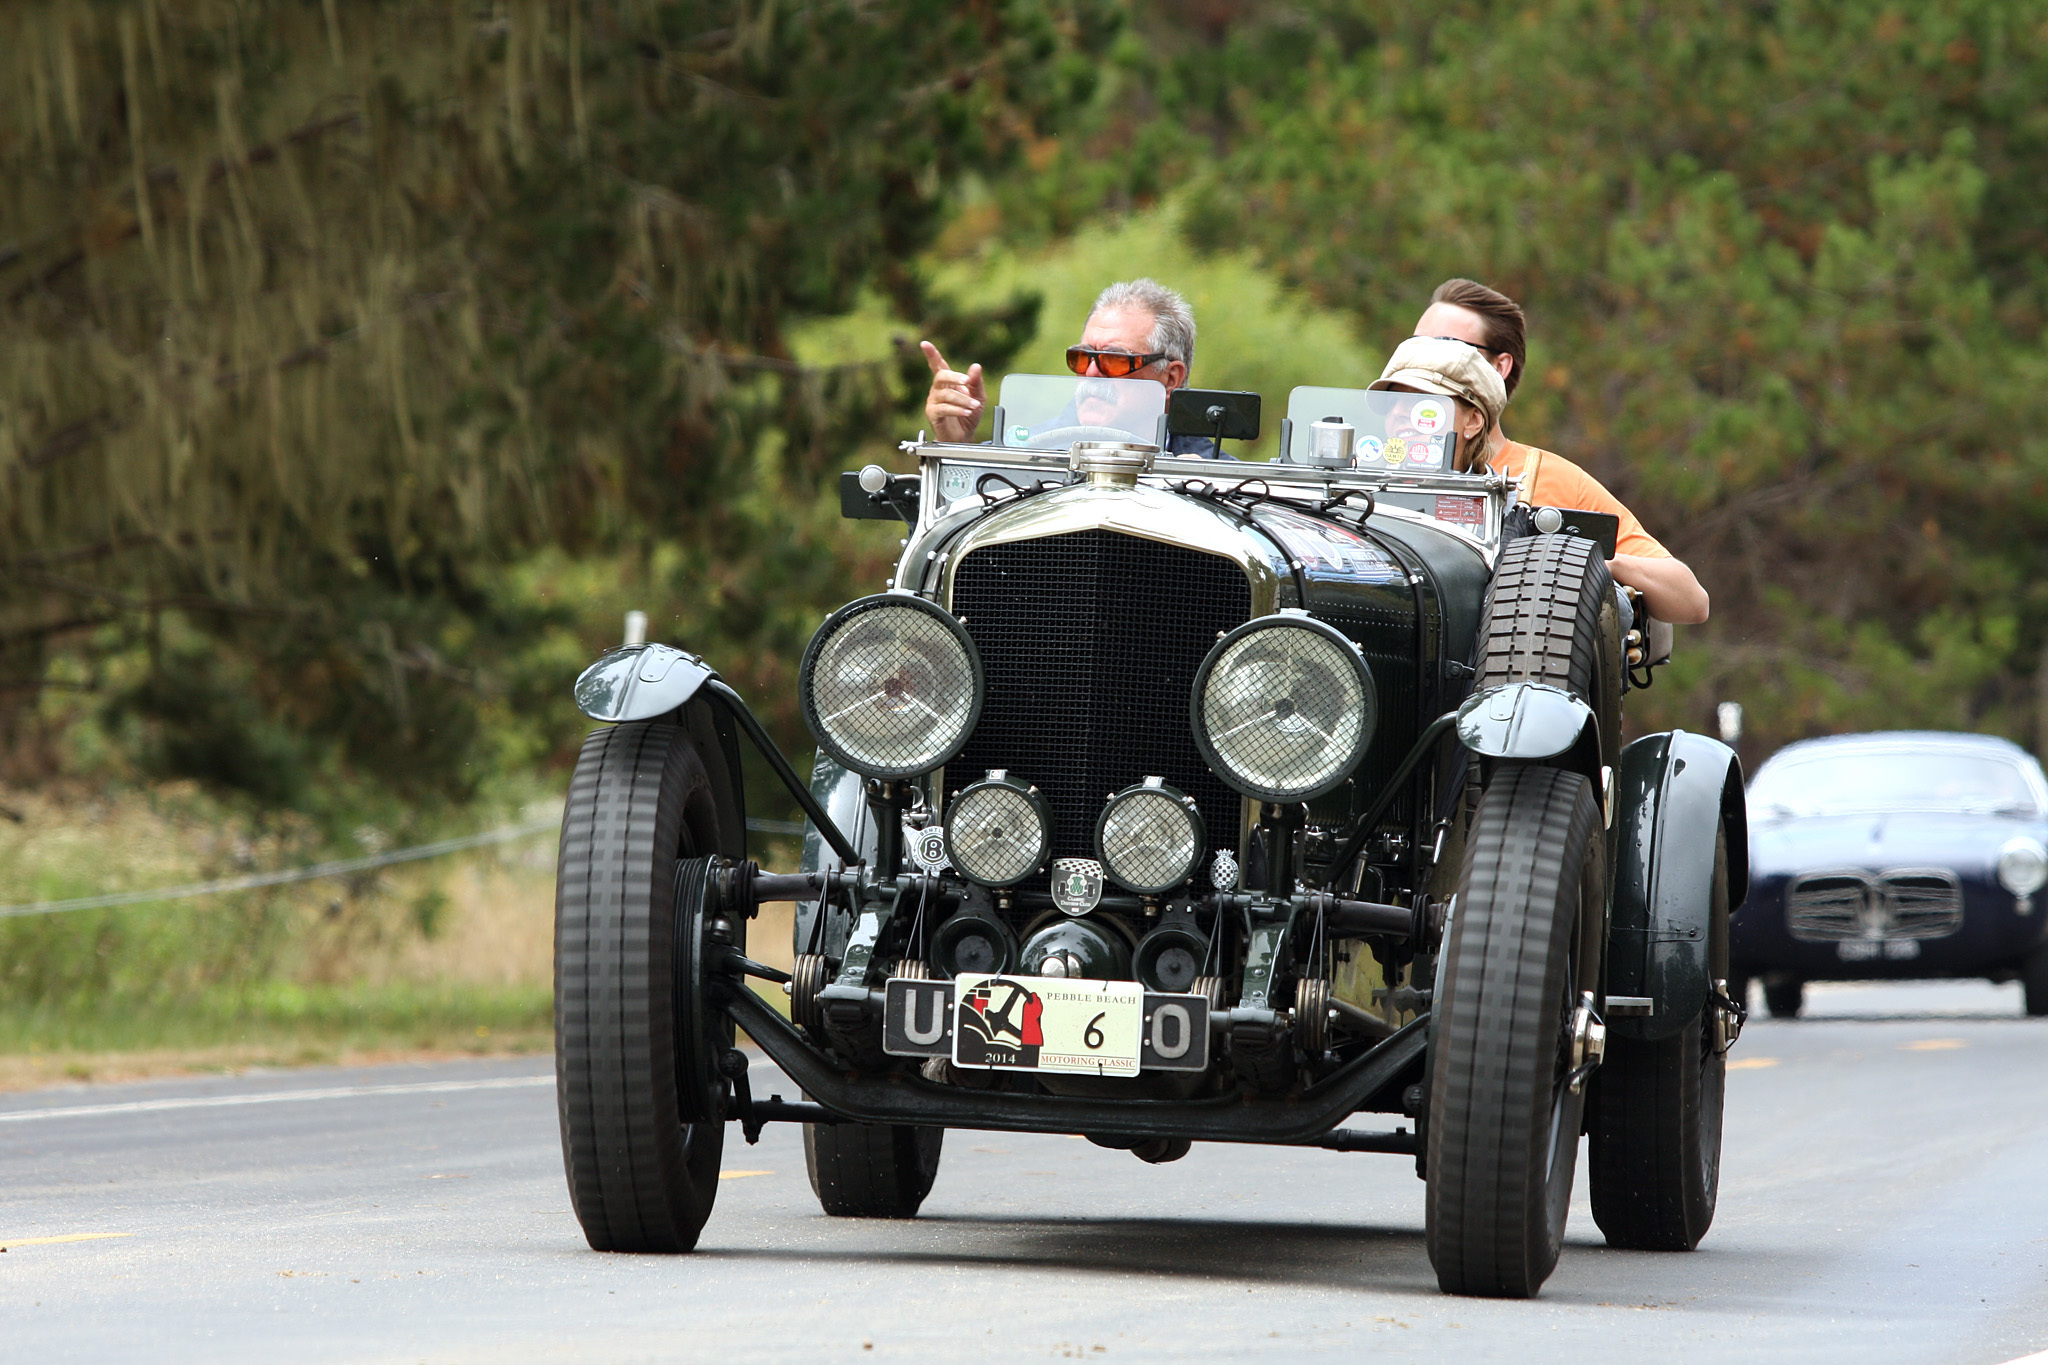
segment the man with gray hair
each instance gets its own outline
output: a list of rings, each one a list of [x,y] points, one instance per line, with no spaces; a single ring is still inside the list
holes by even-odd
[[[1148,278],[1112,284],[1098,296],[1078,342],[1066,350],[1069,369],[1079,376],[1156,379],[1170,392],[1187,384],[1197,334],[1192,310],[1182,295]],[[964,372],[953,369],[932,342],[920,342],[933,376],[925,408],[935,440],[954,443],[972,442],[987,401],[981,365],[972,363]],[[1210,443],[1203,437],[1185,453],[1207,453]]]

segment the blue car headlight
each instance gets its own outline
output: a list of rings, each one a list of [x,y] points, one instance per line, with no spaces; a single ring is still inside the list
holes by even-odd
[[[2031,895],[2048,882],[2048,852],[2039,841],[2027,836],[2017,836],[2007,841],[2000,849],[1996,864],[1998,880],[2013,895],[2023,898]]]

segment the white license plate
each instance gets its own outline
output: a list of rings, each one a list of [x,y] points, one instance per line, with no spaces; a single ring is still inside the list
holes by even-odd
[[[883,1050],[890,1055],[954,1058],[956,1030],[956,985],[954,981],[894,978],[886,983]],[[1208,1061],[1209,1001],[1204,995],[1142,992],[1141,1038],[1138,1053],[1140,1070],[1204,1071]],[[1104,1049],[1090,1049],[1087,1022],[1094,1022],[1092,1013],[1083,1025],[1079,1054],[1090,1059],[1082,1074],[1130,1074],[1101,1067],[1098,1052],[1105,1050],[1110,1037],[1104,1029]],[[1059,979],[1002,978],[1014,982],[1030,980],[1063,992],[1072,992],[1076,984]],[[1044,994],[1040,992],[1039,1033],[1044,1040]],[[1040,1063],[1028,1069],[1044,1069],[1045,1041],[1038,1043]],[[1026,1069],[1020,1062],[1000,1064],[1015,1069]],[[1067,1049],[1053,1048],[1055,1061]],[[1082,983],[1091,988],[1103,983]],[[975,977],[977,983],[991,978]]]
[[[1144,992],[1140,983],[1015,976],[962,976],[955,979],[953,1062],[962,1067],[1135,1077],[1140,1069]]]
[[[1837,944],[1837,959],[1847,962],[1886,960],[1895,961],[1916,959],[1920,954],[1921,946],[1918,941],[1909,939],[1885,940],[1845,940]]]

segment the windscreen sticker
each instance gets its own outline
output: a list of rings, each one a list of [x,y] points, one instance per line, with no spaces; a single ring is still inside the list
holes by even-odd
[[[1432,400],[1425,400],[1414,405],[1409,414],[1409,421],[1416,430],[1426,435],[1433,435],[1444,428],[1448,420],[1446,409],[1442,403]]]
[[[1360,463],[1381,459],[1384,447],[1384,442],[1381,437],[1374,435],[1365,435],[1358,439],[1356,460]]]
[[[1435,519],[1449,524],[1469,529],[1476,533],[1484,529],[1484,498],[1479,496],[1439,494],[1435,499]]]

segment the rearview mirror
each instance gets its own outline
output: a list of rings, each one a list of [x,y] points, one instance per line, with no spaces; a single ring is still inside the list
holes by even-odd
[[[1167,410],[1167,430],[1170,435],[1209,437],[1216,440],[1256,441],[1260,432],[1261,398],[1257,392],[1242,391],[1200,390],[1183,388],[1169,395]]]

